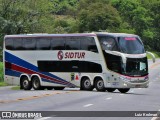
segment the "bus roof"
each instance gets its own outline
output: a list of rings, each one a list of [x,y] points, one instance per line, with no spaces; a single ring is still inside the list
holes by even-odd
[[[14,38],[12,37],[17,38],[22,38],[25,37],[23,38],[30,37],[72,37],[85,36],[83,37],[88,36],[96,36],[96,34],[94,33],[74,33],[72,34],[24,34],[10,35],[5,35],[5,38]]]
[[[93,32],[97,35],[102,36],[107,36],[105,35],[116,37],[124,37],[129,36],[134,37],[138,37],[138,35],[125,33],[115,33],[101,32]]]

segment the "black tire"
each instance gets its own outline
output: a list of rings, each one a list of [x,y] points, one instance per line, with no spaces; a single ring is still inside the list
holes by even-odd
[[[23,77],[20,84],[20,88],[26,90],[31,90],[32,86],[31,81],[29,81],[27,77]]]
[[[131,89],[129,88],[120,88],[122,89],[118,89],[121,93],[125,93],[129,91]]]
[[[56,90],[62,90],[66,87],[53,87],[55,91]]]
[[[91,85],[91,82],[89,78],[84,78],[82,81],[81,86],[81,90],[92,91],[94,87]]]
[[[95,87],[97,91],[104,92],[106,91],[106,87],[105,89],[104,83],[102,79],[98,79],[100,80],[96,80],[95,83]]]
[[[33,77],[32,81],[32,85],[34,90],[44,90],[44,87],[41,86],[40,81],[38,77]]]
[[[105,89],[109,92],[113,92],[117,89],[113,88],[107,88]]]

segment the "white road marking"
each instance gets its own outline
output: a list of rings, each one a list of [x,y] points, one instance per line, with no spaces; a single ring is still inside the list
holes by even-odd
[[[36,120],[44,120],[52,118],[50,117],[43,117],[39,119]]]
[[[88,104],[86,105],[82,106],[84,107],[88,107],[94,105],[92,104]]]
[[[125,94],[120,94],[121,96]]]
[[[137,89],[141,89],[143,88],[139,88]]]
[[[107,98],[105,99],[108,100],[112,99],[112,97],[111,97]]]
[[[154,117],[150,120],[160,120],[160,117]],[[157,113],[158,116],[160,113],[160,108]]]

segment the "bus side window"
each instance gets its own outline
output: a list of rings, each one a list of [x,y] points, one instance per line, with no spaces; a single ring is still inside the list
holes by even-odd
[[[63,38],[52,38],[51,41],[51,50],[64,50],[65,48],[65,39]]]
[[[14,40],[10,38],[6,38],[5,41],[5,46],[7,50],[14,50],[13,41]]]
[[[17,50],[24,50],[22,39],[23,38],[17,38],[13,40],[14,44],[14,49]]]
[[[81,48],[82,50],[86,50],[98,53],[98,51],[94,38],[90,37],[87,38],[86,36],[85,38],[81,40]]]
[[[23,38],[23,45],[25,50],[35,50],[36,48],[36,42],[35,38]]]
[[[50,39],[48,38],[38,38],[37,40],[36,49],[39,50],[50,50]]]
[[[68,37],[66,40],[66,50],[80,50],[80,40],[79,39],[75,37],[71,38],[72,37]],[[76,39],[77,39],[77,40],[76,41]]]

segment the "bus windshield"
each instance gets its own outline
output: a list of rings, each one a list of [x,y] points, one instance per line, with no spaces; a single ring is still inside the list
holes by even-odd
[[[144,47],[142,43],[138,38],[134,37],[119,37],[118,41],[119,43],[120,50],[122,53],[131,54],[141,54],[145,53]]]
[[[145,58],[128,58],[126,64],[126,70],[125,73],[126,71],[125,75],[132,76],[143,76],[148,74],[148,64],[146,56]]]

